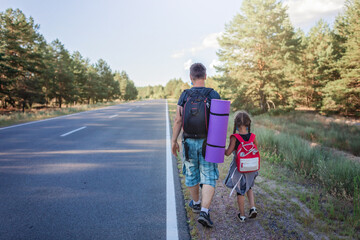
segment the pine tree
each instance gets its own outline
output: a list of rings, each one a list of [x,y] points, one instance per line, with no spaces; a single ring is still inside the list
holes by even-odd
[[[120,71],[122,72],[116,71],[115,74],[115,81],[116,79],[119,83],[120,93],[121,99],[124,99],[128,97],[126,96],[125,98],[126,93],[126,89],[128,82],[129,77],[125,71]]]
[[[126,93],[124,97],[124,100],[135,100],[137,98],[138,92],[133,81],[129,79],[127,82],[126,91]]]
[[[226,25],[225,32],[219,40],[219,43],[221,48],[218,52],[219,59],[223,66],[216,68],[224,74],[220,80],[220,87],[228,90],[228,98],[234,99],[233,106],[247,109],[257,107],[266,112],[269,108],[280,105],[287,105],[290,94],[289,88],[292,82],[286,77],[289,71],[288,66],[296,61],[296,56],[299,40],[295,38],[295,34],[290,22],[285,8],[275,0],[244,0],[241,9],[241,14],[237,14],[230,23]]]
[[[53,51],[51,46],[46,43],[40,48],[40,51],[43,59],[44,67],[41,74],[42,79],[43,83],[42,87],[42,91],[44,95],[44,102],[47,106],[50,102],[51,104],[52,96],[52,91],[53,81],[55,77],[55,61]]]
[[[9,104],[15,107],[31,107],[33,103],[48,104],[54,102],[62,107],[64,103],[69,104],[80,102],[94,103],[99,101],[116,99],[120,97],[120,82],[114,80],[114,75],[108,65],[104,60],[100,60],[94,65],[90,65],[89,60],[82,57],[80,53],[76,51],[71,55],[61,42],[57,39],[48,45],[39,31],[39,25],[36,25],[31,17],[27,18],[19,9],[8,9],[4,12],[0,12],[0,105],[6,108]],[[137,90],[133,82],[128,78],[127,74],[123,72],[125,74],[122,89],[124,92],[124,98],[129,99],[135,99],[137,95]]]
[[[100,88],[99,97],[102,99],[100,100],[105,99],[109,101],[118,95],[119,91],[119,82],[115,83],[114,76],[110,67],[103,59],[99,59],[95,66],[96,69],[100,78]]]
[[[338,17],[335,27],[335,38],[339,41],[338,48],[340,52],[339,55],[340,58],[337,65],[340,75],[339,79],[328,83],[323,90],[325,95],[322,109],[326,111],[339,111],[348,114],[356,114],[360,115],[359,111],[360,107],[360,0],[346,1],[344,15]]]
[[[76,100],[76,89],[74,89],[74,75],[71,68],[72,62],[69,52],[65,48],[63,44],[57,39],[51,43],[51,47],[54,63],[53,61],[54,71],[54,77],[51,81],[51,95],[50,93],[51,98],[55,98],[60,108],[62,107],[63,101],[70,103]]]
[[[33,102],[42,102],[44,99],[42,92],[41,72],[44,67],[40,48],[45,44],[42,36],[38,31],[40,26],[35,24],[32,18],[28,18],[18,9],[14,10],[10,8],[0,15],[0,34],[1,39],[0,48],[0,64],[1,72],[0,93],[4,101],[8,102],[14,106],[17,104],[22,106],[23,112],[27,104],[31,106]]]
[[[119,72],[117,71],[116,70],[114,79],[119,82],[120,91],[120,95],[123,100],[132,100],[136,99],[138,95],[138,91],[133,81],[131,80],[130,79],[128,75],[125,71]]]
[[[15,69],[6,62],[7,57],[6,56],[6,47],[7,47],[5,39],[5,34],[6,30],[4,21],[5,17],[3,13],[0,13],[0,102],[3,108],[7,108],[7,102],[9,93],[8,92],[8,88],[11,82],[11,79],[9,79],[9,74],[10,76],[12,72],[16,72],[16,69]]]
[[[311,107],[320,108],[322,103],[322,90],[327,82],[335,79],[335,74],[332,66],[335,61],[335,56],[333,52],[331,33],[329,26],[321,19],[313,28],[311,28],[307,36],[300,32],[302,44],[299,63],[295,70],[297,74],[295,74],[296,78],[293,85],[292,89],[296,103],[304,106]]]
[[[89,93],[88,84],[87,73],[87,69],[89,65],[89,61],[88,59],[84,59],[80,53],[81,52],[75,51],[71,56],[72,61],[71,70],[74,77],[74,86],[76,90],[76,97],[77,101],[80,101],[80,103],[86,102]]]
[[[87,76],[87,80],[86,85],[84,90],[86,94],[88,104],[93,103],[97,103],[100,98],[99,93],[100,95],[101,86],[100,77],[98,74],[97,69],[93,66],[95,65],[90,65],[89,67],[88,65],[86,76]]]

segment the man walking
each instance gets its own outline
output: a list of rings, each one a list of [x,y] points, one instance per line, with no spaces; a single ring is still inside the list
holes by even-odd
[[[204,65],[200,63],[194,63],[190,68],[190,77],[193,87],[184,91],[178,101],[176,115],[173,128],[172,145],[172,153],[176,156],[179,151],[179,146],[177,142],[178,137],[182,127],[184,131],[182,145],[183,153],[183,173],[185,176],[185,183],[189,190],[192,198],[189,205],[194,213],[199,213],[198,221],[204,226],[213,227],[213,223],[210,218],[209,209],[215,190],[216,181],[219,176],[218,167],[216,163],[206,162],[204,157],[205,147],[204,141],[207,135],[207,129],[210,109],[211,99],[220,99],[219,94],[214,90],[210,88],[205,88],[206,73],[206,69]],[[199,190],[201,186],[202,202],[200,201]]]

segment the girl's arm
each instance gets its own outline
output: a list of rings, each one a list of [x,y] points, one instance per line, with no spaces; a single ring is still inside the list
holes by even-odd
[[[255,136],[254,143],[256,146],[257,147],[258,147],[258,143],[256,138]]]
[[[230,143],[228,147],[225,152],[225,155],[228,156],[234,151],[236,143],[236,139],[233,135],[231,138],[230,136]]]

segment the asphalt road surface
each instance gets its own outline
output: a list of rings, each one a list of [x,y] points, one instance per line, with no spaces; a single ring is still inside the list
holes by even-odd
[[[0,239],[167,239],[167,218],[166,139],[166,100],[156,100],[123,104],[25,125],[0,129]],[[174,171],[177,224],[180,240],[189,238],[184,212],[177,171]]]

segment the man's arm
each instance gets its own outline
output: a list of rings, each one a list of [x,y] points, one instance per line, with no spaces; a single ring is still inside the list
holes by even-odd
[[[177,108],[176,114],[174,122],[172,140],[172,155],[173,153],[176,157],[177,156],[177,152],[181,151],[180,150],[178,142],[177,144],[177,139],[180,133],[182,126],[182,115],[181,115],[183,107],[182,107],[178,105]]]

